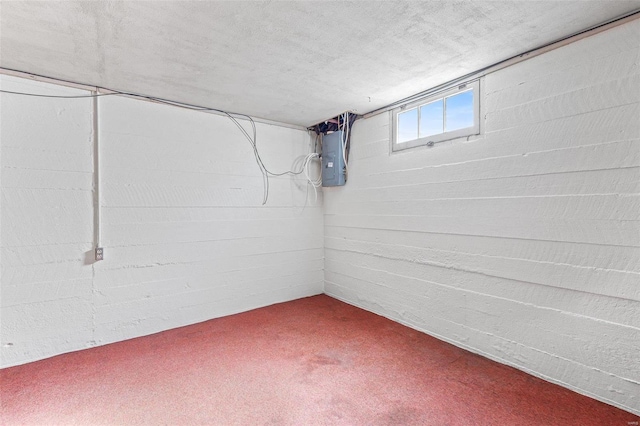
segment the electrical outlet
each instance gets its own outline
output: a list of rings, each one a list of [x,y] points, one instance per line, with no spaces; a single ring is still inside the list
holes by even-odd
[[[100,261],[104,259],[104,250],[102,247],[99,247],[95,248],[95,259],[96,261]]]

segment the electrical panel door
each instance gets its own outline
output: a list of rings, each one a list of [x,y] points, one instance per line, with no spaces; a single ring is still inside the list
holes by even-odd
[[[322,186],[325,187],[345,185],[345,165],[343,156],[342,145],[344,133],[342,130],[323,135],[322,142]]]

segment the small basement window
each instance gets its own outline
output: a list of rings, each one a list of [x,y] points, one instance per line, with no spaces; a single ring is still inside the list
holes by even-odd
[[[479,134],[479,81],[474,81],[407,105],[392,111],[392,117],[393,141],[391,150],[396,151],[424,145],[430,145],[447,140]]]

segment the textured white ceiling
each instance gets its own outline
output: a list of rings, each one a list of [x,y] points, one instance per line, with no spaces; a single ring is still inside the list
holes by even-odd
[[[232,111],[292,124],[311,125],[347,110],[365,113],[514,55],[639,8],[640,1],[441,1],[419,2],[394,1],[294,2],[269,2],[116,1],[13,2],[1,1],[0,6],[0,66],[37,74]]]

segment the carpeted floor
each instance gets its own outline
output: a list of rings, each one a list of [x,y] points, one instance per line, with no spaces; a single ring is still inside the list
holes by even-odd
[[[300,425],[323,424],[365,425],[628,425],[640,419],[633,415],[460,349],[386,319],[325,296],[316,296],[123,342],[64,355],[0,371],[1,424],[64,425],[116,424],[123,425],[228,425],[237,424]]]

